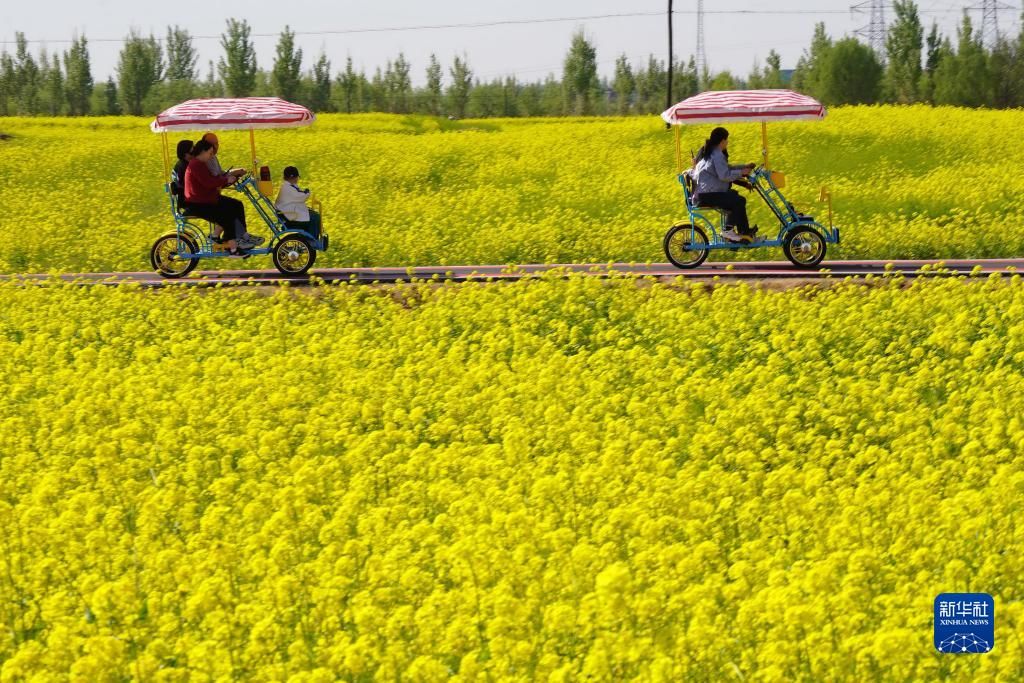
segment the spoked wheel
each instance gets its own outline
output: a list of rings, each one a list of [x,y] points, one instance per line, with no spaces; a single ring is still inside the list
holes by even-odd
[[[189,274],[198,265],[198,258],[188,258],[189,254],[195,256],[199,250],[192,238],[174,233],[169,233],[158,238],[151,249],[150,257],[152,266],[157,273],[166,278],[180,278]]]
[[[681,223],[672,227],[665,236],[663,243],[664,250],[669,261],[678,268],[685,269],[695,268],[705,261],[708,255],[708,239],[706,233],[699,227]]]
[[[276,267],[281,273],[288,275],[301,275],[305,273],[313,266],[316,256],[316,252],[307,238],[294,234],[290,234],[283,237],[278,243],[273,252],[273,260]]]
[[[813,268],[819,265],[826,255],[826,242],[818,231],[809,227],[801,227],[793,230],[786,236],[783,247],[786,257],[796,266],[802,268]]]

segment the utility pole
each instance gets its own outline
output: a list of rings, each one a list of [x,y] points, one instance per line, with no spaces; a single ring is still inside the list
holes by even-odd
[[[666,105],[666,110],[672,107],[674,103],[672,93],[673,67],[674,58],[673,51],[673,0],[668,0],[668,12],[667,16],[668,26],[668,65],[667,82]]]
[[[885,0],[866,0],[850,7],[851,13],[856,14],[870,14],[869,24],[859,29],[855,33],[866,38],[869,45],[875,52],[880,62],[884,64],[886,60],[886,38],[887,30],[885,18],[885,10],[888,4]]]
[[[1010,10],[1015,8],[997,0],[982,0],[980,4],[966,8],[970,10],[982,12],[982,20],[980,34],[982,42],[987,48],[991,49],[995,47],[999,39],[998,14],[1001,11]]]
[[[698,89],[703,90],[706,85],[705,81],[705,77],[708,68],[705,44],[704,27],[704,4],[703,0],[698,0],[697,5],[697,24],[696,53],[695,57],[697,73]]]

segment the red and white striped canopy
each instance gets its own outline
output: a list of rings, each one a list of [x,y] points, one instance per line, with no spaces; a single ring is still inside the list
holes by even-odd
[[[798,120],[819,120],[825,117],[826,111],[823,105],[811,97],[788,90],[771,90],[717,91],[705,92],[686,99],[663,112],[662,117],[667,123],[676,125]]]
[[[249,97],[245,98],[219,98],[190,100],[161,112],[150,125],[152,132],[235,130],[299,127],[309,125],[315,121],[315,115],[307,108],[276,97]]]

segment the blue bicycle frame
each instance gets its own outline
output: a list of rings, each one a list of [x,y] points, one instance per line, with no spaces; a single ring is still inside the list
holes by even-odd
[[[815,221],[813,217],[800,214],[786,198],[773,180],[771,171],[763,167],[759,167],[752,171],[747,179],[753,189],[767,205],[780,223],[780,229],[777,236],[771,239],[762,239],[749,242],[732,242],[725,240],[722,234],[726,229],[727,212],[717,208],[694,206],[691,188],[692,180],[687,172],[679,174],[678,179],[683,188],[685,202],[688,212],[691,226],[702,227],[708,235],[708,244],[695,247],[687,246],[685,250],[742,249],[769,247],[781,247],[785,242],[787,234],[798,227],[810,227],[817,230],[826,243],[839,244],[840,240],[839,229],[830,223],[828,228]],[[710,212],[718,213],[717,221],[711,216]]]
[[[306,230],[287,226],[283,217],[277,211],[270,199],[261,193],[253,176],[247,176],[231,187],[244,195],[273,235],[266,247],[248,249],[248,253],[253,255],[270,254],[285,235],[297,234],[306,238],[316,251],[326,251],[329,244],[329,238],[321,225],[321,235],[317,238]],[[182,258],[197,259],[221,257],[226,255],[225,251],[213,241],[207,231],[190,221],[203,220],[193,216],[183,215],[178,209],[176,196],[171,191],[171,183],[166,183],[163,188],[169,197],[171,211],[179,238],[177,246],[178,255]],[[198,253],[193,254],[183,246],[180,239],[183,235],[192,240],[198,248]],[[173,182],[178,182],[177,178],[172,174]]]

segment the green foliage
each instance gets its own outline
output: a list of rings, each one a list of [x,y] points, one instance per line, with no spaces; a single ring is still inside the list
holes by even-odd
[[[597,76],[596,49],[586,38],[582,30],[573,35],[571,45],[564,62],[563,73],[563,85],[565,92],[567,112],[576,115],[586,115],[594,113],[594,102],[598,95],[599,81]]]
[[[254,45],[251,40],[251,28],[246,20],[227,19],[227,32],[221,36],[221,44],[224,54],[218,64],[218,70],[228,96],[235,97],[243,97],[251,95],[256,87],[257,64]]]
[[[294,46],[294,34],[287,25],[280,35],[276,48],[276,55],[270,80],[271,90],[274,95],[289,101],[293,101],[299,98],[301,86],[301,76],[302,50]]]
[[[885,77],[886,94],[887,98],[899,103],[910,103],[918,100],[922,69],[923,29],[914,0],[895,0],[893,7],[895,19],[888,28],[886,44],[886,51],[888,59]]]
[[[132,115],[154,114],[156,107],[145,106],[147,97],[163,78],[164,69],[162,49],[154,37],[144,38],[133,29],[130,33],[121,51],[117,68],[118,82],[122,107],[125,112]]]
[[[90,64],[90,59],[87,43],[85,36],[76,36],[73,40],[70,49],[64,53],[64,63],[66,78],[64,86],[68,105],[68,113],[73,116],[89,114],[91,109],[91,97],[94,85]]]

